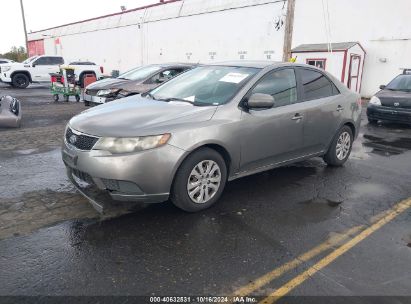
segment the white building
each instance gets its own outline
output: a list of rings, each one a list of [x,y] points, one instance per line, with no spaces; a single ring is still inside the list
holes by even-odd
[[[79,60],[91,60],[104,66],[106,71],[117,70],[123,71],[143,64],[175,61],[192,62],[204,62],[242,59],[259,60],[264,59],[281,60],[282,53],[286,7],[284,0],[172,0],[154,5],[34,32],[29,34],[30,45],[29,50],[31,54],[60,54],[68,58]],[[364,47],[366,53],[361,90],[363,96],[370,96],[377,91],[380,84],[384,84],[398,74],[401,67],[411,66],[411,28],[408,24],[411,16],[411,0],[405,0],[316,0],[296,0],[296,6],[292,48],[305,44],[356,41]]]

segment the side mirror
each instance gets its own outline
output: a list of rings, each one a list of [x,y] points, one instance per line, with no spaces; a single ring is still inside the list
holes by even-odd
[[[380,88],[382,90],[384,90],[386,87],[386,85],[380,85],[379,89]]]
[[[249,98],[247,102],[248,108],[271,108],[274,106],[275,102],[274,97],[270,95],[266,94],[258,93],[253,93]]]
[[[33,69],[36,65],[36,63],[33,63],[32,65]]]

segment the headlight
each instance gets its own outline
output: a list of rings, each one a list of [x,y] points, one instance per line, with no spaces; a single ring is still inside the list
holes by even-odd
[[[381,106],[381,102],[379,98],[375,96],[373,96],[370,100],[370,102],[368,103],[375,105]]]
[[[11,68],[11,66],[2,66],[1,68],[2,72],[6,72],[10,70]]]
[[[97,92],[97,96],[102,97],[109,97],[115,94],[120,90],[118,89],[103,89],[105,90],[100,90]]]
[[[164,145],[170,140],[171,134],[167,133],[162,135],[150,136],[139,137],[133,138],[120,138],[104,137],[99,139],[93,148],[95,150],[101,150],[108,151],[114,154],[136,152],[156,148]]]

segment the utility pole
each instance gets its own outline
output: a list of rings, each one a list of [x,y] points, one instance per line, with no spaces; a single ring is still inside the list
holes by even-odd
[[[283,45],[283,61],[288,62],[291,57],[291,48],[293,32],[294,19],[295,3],[296,0],[288,0],[287,3],[286,23],[285,24],[284,42]]]
[[[26,26],[25,15],[24,11],[23,0],[20,0],[21,11],[22,15],[23,24],[25,36],[26,50],[26,51],[28,55],[28,39]]]

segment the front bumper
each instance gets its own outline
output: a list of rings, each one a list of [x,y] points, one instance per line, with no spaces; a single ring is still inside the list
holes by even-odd
[[[12,80],[9,75],[8,73],[2,72],[0,74],[0,82],[9,83],[13,82],[12,81]]]
[[[411,123],[411,109],[398,108],[388,107],[382,106],[368,105],[367,110],[367,116],[369,119],[376,120],[381,120],[402,123]]]
[[[100,213],[105,208],[101,193],[115,201],[120,201],[154,203],[166,201],[168,198],[175,171],[180,161],[184,156],[186,152],[183,150],[170,145],[166,145],[162,147],[141,152],[115,155],[109,155],[103,151],[83,151],[73,148],[65,143],[62,150],[62,155],[63,161],[67,168],[68,177],[75,186],[93,205]]]
[[[107,102],[108,101],[110,101],[106,99],[108,98],[102,97],[94,96],[84,93],[83,96],[83,101],[86,101],[95,104],[103,104]]]

